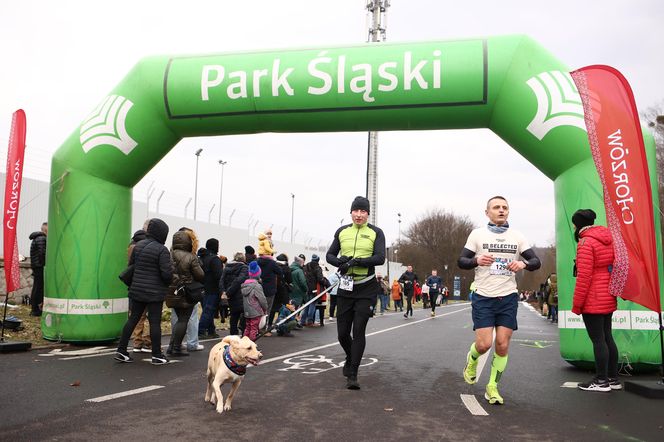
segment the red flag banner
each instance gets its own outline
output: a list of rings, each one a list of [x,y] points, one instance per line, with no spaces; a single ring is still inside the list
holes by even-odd
[[[615,258],[609,291],[614,295],[639,304],[656,312],[661,312],[652,196],[647,159],[637,110],[630,86],[620,72],[609,66],[595,65],[582,68],[571,73],[579,91],[584,106],[585,120],[592,154],[602,185],[608,227],[613,235]]]
[[[15,291],[20,287],[20,276],[18,259],[17,229],[20,197],[26,136],[26,119],[24,111],[19,109],[13,115],[7,158],[6,178],[4,202],[4,222],[3,235],[5,273],[7,293]]]

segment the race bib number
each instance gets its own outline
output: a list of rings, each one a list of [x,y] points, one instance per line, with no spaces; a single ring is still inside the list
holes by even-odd
[[[511,261],[510,259],[506,258],[495,258],[495,260],[492,264],[490,268],[490,275],[499,275],[510,276],[514,273],[507,268],[507,267]]]
[[[352,291],[353,287],[353,280],[352,276],[344,275],[345,276],[341,276],[339,288],[346,291]]]

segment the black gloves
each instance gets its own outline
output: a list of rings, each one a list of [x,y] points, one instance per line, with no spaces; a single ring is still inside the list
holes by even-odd
[[[338,258],[340,265],[349,262],[352,258],[353,257],[347,256],[342,256]]]
[[[343,256],[339,259],[344,262],[338,267],[339,272],[343,275],[347,273],[348,269],[351,267],[361,266],[365,266],[365,260],[362,258],[352,258]]]
[[[343,263],[338,267],[338,270],[341,275],[345,275],[351,266],[351,265],[353,261],[351,258],[351,260]]]

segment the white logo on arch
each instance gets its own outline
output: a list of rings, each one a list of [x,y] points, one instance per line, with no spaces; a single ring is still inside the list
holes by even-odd
[[[583,105],[577,88],[569,73],[558,71],[542,72],[526,82],[535,94],[537,101],[537,113],[526,129],[541,141],[552,129],[561,126],[575,126],[587,132],[584,117]]]
[[[80,142],[85,153],[96,147],[104,145],[109,145],[115,147],[127,155],[136,147],[138,143],[130,137],[126,130],[125,125],[127,115],[129,111],[133,106],[133,102],[124,97],[116,95],[110,95],[100,104],[82,124],[80,130]]]

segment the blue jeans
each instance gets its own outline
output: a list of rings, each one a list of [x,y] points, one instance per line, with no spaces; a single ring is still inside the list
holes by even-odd
[[[310,324],[314,322],[316,310],[315,302],[313,302],[310,304],[302,311],[301,316],[300,325],[304,325],[308,322]]]
[[[206,294],[203,301],[203,309],[198,326],[198,333],[211,335],[215,333],[214,316],[219,307],[220,298],[218,294],[215,293],[211,294]]]
[[[185,337],[186,345],[188,350],[193,349],[197,347],[199,343],[198,336],[198,331],[199,317],[198,319],[199,302],[193,306],[193,309],[189,320],[187,324],[187,329]],[[173,328],[177,320],[177,315],[174,309],[171,309],[171,324]]]
[[[380,308],[380,312],[383,313],[389,309],[389,306],[388,295],[384,294],[380,294],[379,297],[381,306]]]

